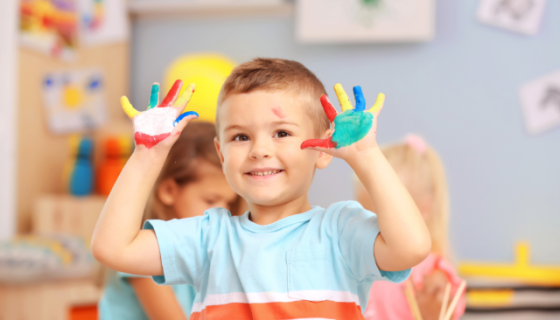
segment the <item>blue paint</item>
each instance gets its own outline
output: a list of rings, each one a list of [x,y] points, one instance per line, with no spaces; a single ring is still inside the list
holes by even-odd
[[[373,116],[370,112],[366,112],[355,110],[348,110],[343,113],[338,115],[334,120],[334,124],[335,130],[332,136],[332,141],[336,142],[336,149],[350,145],[359,141],[366,136],[371,129],[373,122]]]
[[[188,116],[192,115],[199,116],[197,112],[192,111],[188,111],[188,112],[183,113],[174,121],[173,126],[175,126],[183,119]]]
[[[48,75],[45,79],[44,85],[48,87],[50,87],[54,84],[54,80],[52,79],[51,75]]]
[[[91,90],[95,90],[101,87],[101,79],[96,78],[92,78],[90,81],[89,85],[89,89]]]
[[[365,98],[364,98],[361,86],[356,86],[352,88],[354,89],[353,90],[356,102],[355,109],[357,111],[364,111],[365,109]]]

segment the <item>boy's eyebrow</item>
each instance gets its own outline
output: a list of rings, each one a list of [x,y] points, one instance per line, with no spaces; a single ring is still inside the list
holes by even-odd
[[[278,120],[280,121],[275,121],[270,124],[276,126],[285,124],[286,125],[290,125],[299,126],[297,123],[289,121],[283,120]],[[235,125],[230,125],[225,128],[224,131],[225,132],[235,129],[243,129],[246,127],[239,125],[237,125],[233,124]]]

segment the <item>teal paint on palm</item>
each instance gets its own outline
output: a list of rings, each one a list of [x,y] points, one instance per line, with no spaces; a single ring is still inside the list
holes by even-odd
[[[373,121],[373,113],[360,111],[352,109],[353,110],[347,110],[341,114],[338,115],[334,120],[334,126],[335,130],[332,136],[332,141],[336,143],[336,149],[347,146],[357,142],[366,136],[372,127]]]

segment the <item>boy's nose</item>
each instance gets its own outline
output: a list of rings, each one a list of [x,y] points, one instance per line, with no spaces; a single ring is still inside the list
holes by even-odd
[[[266,159],[271,157],[272,153],[270,149],[270,143],[271,142],[267,143],[261,139],[254,142],[251,151],[249,155],[250,159],[257,160],[262,159]]]

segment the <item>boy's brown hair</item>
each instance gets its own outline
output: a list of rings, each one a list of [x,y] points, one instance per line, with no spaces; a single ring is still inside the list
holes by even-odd
[[[218,100],[216,116],[216,131],[219,132],[218,116],[221,104],[232,94],[248,93],[259,90],[269,91],[282,90],[292,91],[292,92],[305,97],[304,103],[308,114],[314,123],[316,135],[320,135],[330,128],[330,122],[325,114],[320,102],[321,95],[326,94],[326,90],[321,82],[313,73],[300,63],[292,60],[279,59],[275,58],[257,58],[251,61],[243,63],[235,68],[222,86]]]

